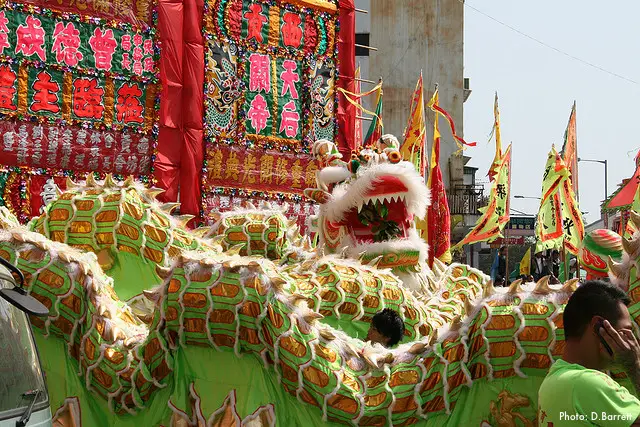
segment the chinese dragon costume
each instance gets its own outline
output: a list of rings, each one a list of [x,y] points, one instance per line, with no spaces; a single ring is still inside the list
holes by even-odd
[[[190,218],[171,215],[177,204],[160,204],[155,198],[158,192],[128,180],[118,184],[109,176],[99,182],[90,174],[84,183],[69,183],[68,188],[25,228],[4,209],[0,218],[0,256],[12,262],[25,274],[27,290],[50,309],[49,317],[32,319],[48,380],[55,422],[64,426],[282,426],[334,424],[368,426],[405,425],[536,426],[537,390],[551,363],[563,353],[562,311],[578,280],[555,286],[547,280],[497,289],[485,274],[466,265],[425,264],[427,248],[415,232],[415,218],[423,217],[430,199],[422,178],[394,147],[364,151],[344,162],[326,140],[313,148],[323,164],[317,187],[305,193],[321,205],[318,216],[309,220],[319,236],[315,246],[293,226],[277,205],[247,206],[215,214],[213,227],[189,230],[184,227]],[[609,275],[630,294],[632,318],[640,316],[640,282],[637,275],[640,235],[629,241],[622,239],[623,251],[619,264],[609,260]],[[405,339],[394,349],[362,342],[374,313],[392,307],[405,319]],[[615,379],[625,382],[624,374],[613,373]]]

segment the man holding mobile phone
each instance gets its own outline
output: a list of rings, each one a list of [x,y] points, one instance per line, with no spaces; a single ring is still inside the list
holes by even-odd
[[[578,288],[568,301],[563,314],[565,341],[563,356],[552,365],[539,390],[538,425],[542,427],[577,426],[582,425],[595,426],[640,426],[640,400],[602,371],[616,365],[623,368],[635,388],[635,393],[640,393],[640,346],[633,332],[632,321],[627,307],[631,300],[620,288],[608,283],[599,281],[589,281]]]

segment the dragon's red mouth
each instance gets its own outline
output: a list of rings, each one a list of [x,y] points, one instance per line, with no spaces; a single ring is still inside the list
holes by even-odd
[[[406,202],[408,190],[400,178],[392,175],[384,175],[375,179],[373,187],[366,192],[360,205],[348,211],[340,225],[345,226],[350,234],[354,244],[363,244],[389,241],[396,239],[408,238],[413,221],[413,216],[408,213]]]

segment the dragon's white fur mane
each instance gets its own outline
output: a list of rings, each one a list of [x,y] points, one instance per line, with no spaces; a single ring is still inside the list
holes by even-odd
[[[323,213],[326,219],[333,222],[338,222],[344,219],[344,215],[353,208],[359,208],[372,200],[365,195],[370,189],[374,188],[376,179],[382,176],[390,175],[399,177],[407,188],[408,192],[396,195],[404,200],[409,214],[421,219],[426,215],[427,208],[430,204],[430,195],[423,179],[415,170],[414,166],[409,162],[403,161],[395,164],[387,163],[375,164],[371,166],[364,166],[359,169],[355,176],[336,186],[332,193],[333,199],[324,205]],[[395,196],[393,195],[385,195],[386,200]]]

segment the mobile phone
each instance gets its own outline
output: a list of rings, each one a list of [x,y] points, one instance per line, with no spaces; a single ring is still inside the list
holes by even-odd
[[[614,356],[613,351],[609,345],[606,341],[601,335],[599,330],[600,328],[604,328],[603,321],[604,320],[598,320],[595,326],[595,332],[608,353],[612,357]]]

